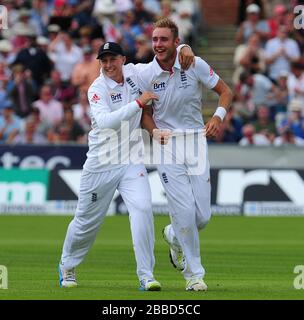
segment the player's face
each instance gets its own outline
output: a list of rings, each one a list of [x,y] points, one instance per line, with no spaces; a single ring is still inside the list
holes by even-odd
[[[170,28],[157,28],[153,31],[152,38],[152,44],[153,50],[159,62],[160,62],[164,64],[169,62],[174,58],[175,58],[176,53],[176,49],[179,43],[179,38],[174,39],[174,36]]]
[[[124,65],[125,61],[125,57],[120,55],[106,54],[100,59],[101,63],[101,67],[104,74],[108,77],[117,82],[121,82],[123,78],[122,67]]]

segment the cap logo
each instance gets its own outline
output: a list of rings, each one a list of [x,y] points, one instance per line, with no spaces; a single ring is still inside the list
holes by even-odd
[[[104,44],[104,45],[103,49],[106,50],[110,49],[109,48],[109,43],[108,43]]]

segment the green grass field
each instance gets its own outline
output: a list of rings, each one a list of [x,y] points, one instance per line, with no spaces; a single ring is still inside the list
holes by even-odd
[[[238,217],[213,217],[206,229],[201,232],[201,251],[203,263],[207,271],[205,279],[209,287],[209,292],[185,292],[183,276],[170,265],[168,257],[168,248],[161,236],[161,229],[170,221],[166,216],[155,216],[155,230],[156,234],[155,253],[156,257],[155,276],[162,284],[163,288],[162,292],[142,292],[138,290],[138,283],[135,271],[135,265],[128,220],[126,216],[107,217],[91,250],[85,260],[77,270],[79,287],[75,289],[62,289],[58,287],[57,266],[66,230],[71,217],[44,216],[0,216],[0,264],[8,267],[8,290],[0,290],[0,299],[100,299],[104,300],[119,299],[234,299],[304,299],[304,290],[294,290],[293,281],[296,276],[293,272],[295,265],[304,265],[304,218],[296,217],[284,218],[262,217],[258,218]]]

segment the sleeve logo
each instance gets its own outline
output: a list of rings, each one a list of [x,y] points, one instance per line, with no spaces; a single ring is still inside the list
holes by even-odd
[[[96,103],[100,100],[100,96],[98,96],[95,92],[92,98],[91,97],[91,102]]]
[[[214,75],[214,71],[210,66],[210,73],[209,71],[210,76],[213,76]]]

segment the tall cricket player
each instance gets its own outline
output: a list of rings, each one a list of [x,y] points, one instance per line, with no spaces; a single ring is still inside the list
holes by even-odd
[[[139,74],[139,84],[142,89],[156,93],[160,99],[153,101],[153,108],[145,108],[143,112],[142,125],[153,137],[166,143],[174,131],[181,131],[187,134],[187,130],[202,136],[204,129],[207,137],[216,136],[232,100],[232,92],[224,82],[203,59],[196,57],[195,62],[188,70],[183,70],[178,60],[176,49],[179,43],[178,29],[175,23],[168,19],[163,19],[156,22],[154,28],[152,36],[152,44],[155,55],[154,60],[149,64],[144,73]],[[210,198],[211,189],[210,182],[209,163],[207,158],[205,171],[200,174],[189,174],[189,167],[187,163],[179,164],[161,164],[157,166],[158,171],[167,196],[171,224],[165,227],[162,234],[170,247],[170,253],[171,261],[176,268],[182,272],[186,282],[186,290],[193,291],[204,291],[208,289],[204,279],[205,271],[201,262],[199,234],[199,230],[204,228],[211,217]],[[218,106],[212,118],[204,125],[201,109],[202,99],[202,85],[216,92],[219,96]]]

